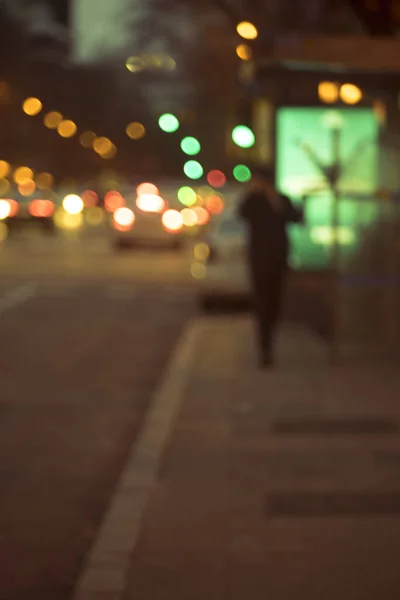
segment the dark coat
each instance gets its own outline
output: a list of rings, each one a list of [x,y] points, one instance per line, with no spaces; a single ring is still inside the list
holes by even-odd
[[[257,269],[265,270],[266,267],[285,267],[289,251],[289,242],[287,232],[287,224],[303,222],[303,211],[295,207],[287,196],[280,195],[284,208],[279,212],[273,209],[265,194],[261,192],[252,192],[245,197],[239,207],[239,216],[246,221],[248,226],[249,244],[249,254],[252,270]]]

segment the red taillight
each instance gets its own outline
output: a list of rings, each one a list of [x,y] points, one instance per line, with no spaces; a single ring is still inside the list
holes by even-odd
[[[35,199],[30,202],[29,207],[29,212],[33,217],[44,218],[48,218],[52,216],[55,210],[55,206],[53,202],[49,200],[41,199]]]

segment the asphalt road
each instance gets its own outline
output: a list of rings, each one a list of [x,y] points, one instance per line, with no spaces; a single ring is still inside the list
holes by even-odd
[[[193,292],[166,283],[165,275],[158,265],[158,260],[168,264],[168,255],[148,257],[147,262],[153,265],[152,286],[125,275],[119,283],[110,278],[101,260],[98,268],[100,275],[85,282],[82,277],[63,277],[63,263],[58,256],[59,278],[55,278],[44,271],[42,278],[36,277],[29,265],[35,265],[38,273],[40,258],[36,255],[24,256],[23,250],[8,247],[1,255],[0,306],[0,558],[0,600],[63,600],[69,598],[72,587],[105,509],[129,448],[137,433],[155,387],[182,328],[196,311]],[[19,263],[21,270],[15,280],[5,277],[3,266]]]
[[[117,251],[113,249],[109,235],[105,228],[92,231],[61,232],[51,237],[34,230],[28,230],[19,235],[12,236],[0,244],[0,278],[23,280],[27,278],[40,280],[52,278],[88,281],[121,282],[129,282],[136,281],[169,285],[188,285],[193,286],[195,282],[190,274],[190,261],[191,255],[189,249],[179,251],[160,249],[147,250],[141,248],[124,251]]]

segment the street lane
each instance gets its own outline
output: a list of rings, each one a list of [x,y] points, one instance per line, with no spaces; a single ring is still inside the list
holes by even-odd
[[[0,283],[0,332],[2,343],[0,349],[1,390],[0,395],[0,600],[66,600],[106,507],[130,446],[137,433],[155,387],[182,328],[195,312],[193,294],[187,290],[165,286],[105,282],[83,283],[78,281]]]
[[[70,233],[65,232],[48,237],[36,232],[29,232],[11,237],[0,245],[0,278],[19,280],[55,278],[97,282],[96,280],[122,282],[136,281],[169,285],[188,285],[193,286],[194,282],[190,274],[190,262],[191,254],[188,248],[181,251],[161,249],[132,249],[118,252],[113,249],[105,231],[101,230],[96,232]]]

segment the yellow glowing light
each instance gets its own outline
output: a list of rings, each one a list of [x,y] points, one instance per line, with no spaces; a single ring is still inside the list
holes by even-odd
[[[22,184],[18,185],[18,190],[19,192],[22,196],[27,197],[33,194],[36,190],[36,185],[34,181],[30,180]]]
[[[139,209],[144,212],[159,213],[163,212],[165,206],[165,202],[163,198],[158,195],[154,194],[142,194],[137,197],[136,204]]]
[[[258,31],[254,24],[250,22],[245,21],[240,23],[237,26],[237,31],[239,35],[245,39],[252,40],[256,39],[258,36]]]
[[[11,169],[11,168],[10,164],[6,161],[2,160],[0,160],[0,179],[7,177]]]
[[[5,199],[0,199],[0,220],[3,220],[10,216],[11,208],[10,203]]]
[[[13,178],[16,184],[23,185],[30,182],[32,180],[33,176],[34,175],[33,170],[28,167],[19,167],[14,171]]]
[[[38,115],[41,111],[43,107],[42,103],[39,99],[34,97],[30,97],[25,100],[23,104],[23,110],[26,114],[30,116],[34,116]]]
[[[145,67],[145,63],[143,59],[140,57],[132,56],[127,59],[126,63],[126,67],[130,72],[135,73],[142,71]]]
[[[54,221],[57,227],[61,229],[68,230],[74,230],[79,229],[83,225],[84,221],[83,215],[82,213],[74,214],[70,214],[62,210],[58,210],[54,216]]]
[[[4,195],[5,194],[9,191],[10,187],[10,182],[6,179],[0,179],[0,195]]]
[[[87,209],[86,214],[86,220],[89,225],[93,226],[97,226],[101,224],[105,221],[105,214],[103,210],[99,207],[95,206],[97,207],[91,207]]]
[[[46,172],[43,172],[36,175],[35,180],[37,187],[42,190],[49,189],[54,186],[54,178],[51,174]]]
[[[102,154],[101,155],[102,158],[108,160],[113,159],[117,152],[117,147],[113,144],[111,144],[109,151]]]
[[[102,156],[108,154],[112,148],[113,144],[112,143],[108,138],[104,137],[99,137],[94,141],[93,146],[93,150],[94,148],[95,152]]]
[[[76,215],[82,212],[84,208],[84,203],[80,196],[73,194],[68,194],[63,200],[62,205],[64,209],[68,214],[72,215]]]
[[[63,118],[62,114],[56,111],[52,111],[52,112],[47,113],[44,118],[44,124],[47,128],[52,129],[57,129],[58,125],[62,122]]]
[[[113,219],[115,223],[121,227],[130,229],[133,225],[135,221],[135,216],[134,212],[130,209],[126,207],[121,207],[116,210],[113,215]]]
[[[64,120],[59,123],[57,130],[60,136],[64,138],[70,138],[74,136],[77,132],[77,127],[75,123],[73,121],[69,120]]]
[[[173,232],[177,232],[182,229],[183,223],[183,219],[181,214],[178,210],[170,209],[165,212],[162,217],[162,223],[166,230]]]
[[[355,85],[351,84],[343,84],[340,89],[340,96],[341,100],[347,104],[353,105],[359,103],[362,99],[363,95],[361,89]]]
[[[0,241],[4,241],[7,237],[8,235],[8,228],[6,224],[4,223],[0,223]]]
[[[339,89],[337,83],[328,81],[324,81],[319,83],[318,90],[319,99],[323,102],[327,104],[332,104],[338,101],[339,97]]]
[[[198,224],[198,220],[197,215],[195,211],[189,208],[185,208],[181,210],[181,214],[183,222],[183,224],[187,227],[193,227]]]
[[[210,254],[210,247],[205,243],[198,243],[194,248],[194,257],[195,257],[197,261],[205,261],[209,258]]]
[[[251,47],[246,44],[241,44],[237,46],[236,51],[237,55],[240,59],[244,61],[248,61],[252,59],[253,55],[253,53]]]
[[[204,264],[200,262],[196,262],[191,265],[191,275],[196,279],[204,279],[206,276],[207,270]]]
[[[81,134],[81,135],[79,139],[80,140],[80,144],[85,148],[93,148],[94,143],[97,137],[95,133],[91,131],[86,131]]]
[[[136,140],[140,139],[144,137],[146,133],[146,129],[145,128],[141,123],[137,122],[130,122],[126,128],[126,132],[127,136],[131,139]]]

